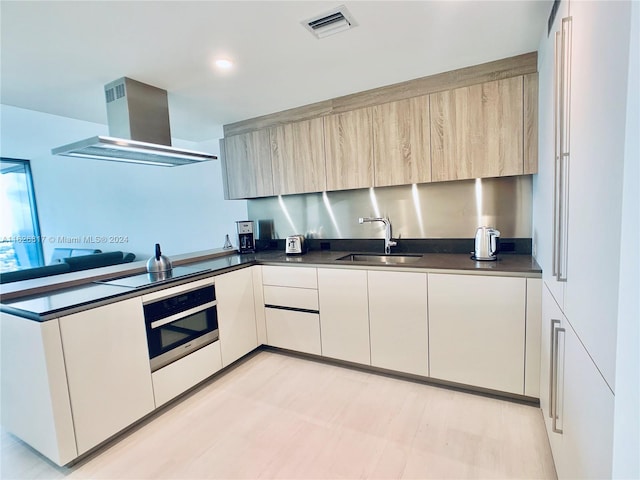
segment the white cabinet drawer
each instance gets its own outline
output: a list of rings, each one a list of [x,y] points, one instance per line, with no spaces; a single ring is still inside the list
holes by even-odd
[[[317,290],[311,289],[272,286],[264,286],[264,299],[265,305],[272,305],[296,308],[310,310],[318,311],[318,295]]]
[[[220,342],[216,341],[152,373],[152,377],[156,408],[174,398],[213,374],[222,368],[221,354],[220,349]]]
[[[263,285],[270,285],[317,289],[317,274],[315,268],[303,267],[291,267],[269,266],[263,266]]]
[[[319,355],[321,355],[320,324],[318,314],[278,309],[270,308],[265,308],[266,318],[267,340],[269,345],[282,348]]]

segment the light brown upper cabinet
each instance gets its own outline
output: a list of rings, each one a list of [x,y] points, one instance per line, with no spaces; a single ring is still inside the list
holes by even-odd
[[[524,169],[523,174],[534,174],[538,172],[538,73],[524,75]]]
[[[373,144],[375,180],[375,186],[388,186],[431,182],[431,172],[429,118],[429,95],[424,95],[417,97],[378,105],[373,107]]]
[[[233,199],[263,197],[274,195],[271,156],[271,149],[269,129],[263,129],[246,133],[229,136],[224,139],[224,165],[227,183],[226,190],[227,198]]]
[[[275,194],[291,194],[323,191],[326,187],[326,178],[324,140],[324,125],[322,117],[310,120],[280,125],[270,129],[271,150],[274,190]]]
[[[439,181],[498,176],[520,175],[524,173],[523,90],[523,76],[510,78],[436,93],[430,96],[431,122],[431,145],[432,181]]]
[[[225,139],[221,143],[226,193],[227,198],[252,198],[284,194],[294,194],[478,178],[533,174],[537,172],[538,140],[538,91],[537,52],[530,53],[372,89],[238,122],[224,126]]]
[[[372,187],[373,183],[373,174],[372,109],[368,107],[324,117],[326,168],[326,190],[340,190]]]

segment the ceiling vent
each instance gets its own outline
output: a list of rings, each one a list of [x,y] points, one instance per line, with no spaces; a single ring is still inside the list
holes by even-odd
[[[315,16],[302,22],[302,25],[308,30],[317,38],[323,38],[352,28],[358,25],[353,18],[344,5],[342,5],[320,15]]]

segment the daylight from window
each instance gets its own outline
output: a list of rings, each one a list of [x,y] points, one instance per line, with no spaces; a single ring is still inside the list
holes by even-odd
[[[30,166],[28,160],[18,160],[1,158],[0,163],[1,168],[0,183],[0,209],[0,273],[39,266],[43,266],[43,256],[32,182]]]

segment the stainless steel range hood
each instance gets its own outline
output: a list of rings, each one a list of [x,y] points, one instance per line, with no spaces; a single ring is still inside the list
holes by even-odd
[[[110,136],[97,136],[52,149],[52,154],[75,157],[162,166],[177,166],[218,159],[213,154],[171,147],[171,138],[167,95],[167,91],[124,77],[105,85],[105,95]]]

